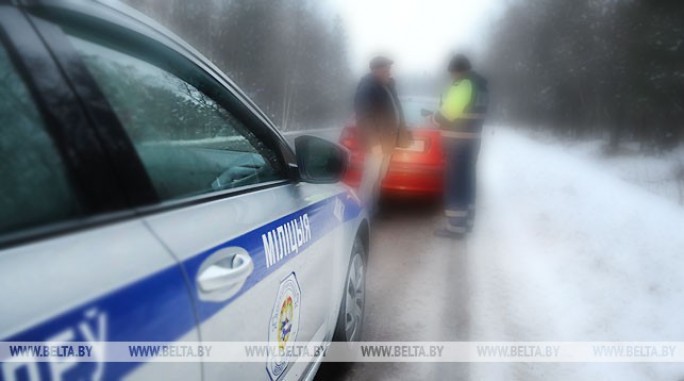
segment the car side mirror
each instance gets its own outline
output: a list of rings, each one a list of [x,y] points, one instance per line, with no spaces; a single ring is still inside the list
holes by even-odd
[[[335,183],[341,180],[347,169],[349,158],[349,154],[347,150],[336,144],[321,138],[309,135],[306,135],[295,138],[295,147],[300,180],[305,182],[318,184]]]

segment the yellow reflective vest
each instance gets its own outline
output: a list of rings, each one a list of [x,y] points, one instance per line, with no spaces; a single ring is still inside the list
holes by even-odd
[[[446,92],[442,100],[442,104],[440,110],[441,116],[449,122],[453,122],[464,117],[473,97],[473,85],[470,79],[465,78],[459,81],[454,82]]]
[[[463,78],[454,82],[443,95],[439,113],[435,116],[435,120],[443,131],[443,135],[448,137],[469,139],[474,138],[479,138],[481,134],[488,107],[488,99],[487,80],[476,73],[470,72]]]

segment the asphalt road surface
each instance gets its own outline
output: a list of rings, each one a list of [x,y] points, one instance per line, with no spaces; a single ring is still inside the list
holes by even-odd
[[[407,199],[403,200],[389,200],[383,203],[380,214],[374,224],[371,252],[368,265],[366,304],[363,341],[467,341],[469,333],[469,315],[467,305],[469,295],[467,243],[454,243],[434,238],[431,233],[441,222],[440,206],[434,202]],[[345,368],[336,364],[323,364],[316,379],[321,380],[428,380],[468,379],[468,364],[402,363],[358,363]]]

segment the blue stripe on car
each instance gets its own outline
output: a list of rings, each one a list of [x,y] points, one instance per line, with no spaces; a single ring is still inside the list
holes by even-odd
[[[183,276],[179,266],[172,266],[77,307],[4,340],[9,341],[45,341],[58,332],[83,322],[86,316],[93,311],[105,312],[107,317],[107,341],[173,341],[196,328],[196,321],[192,310],[188,309],[187,288],[185,282],[178,282]],[[300,247],[301,252],[342,223],[334,215],[335,200],[339,199],[345,206],[343,222],[357,217],[361,211],[357,202],[347,192],[322,200],[291,214],[285,216],[185,260],[182,265],[191,277],[195,276],[202,262],[210,255],[222,248],[236,246],[243,248],[249,253],[254,263],[254,270],[238,293],[227,301],[219,302],[198,302],[195,283],[191,282],[191,290],[198,309],[198,320],[202,322],[214,315],[270,274],[298,255],[295,251],[267,268],[261,235],[305,214],[309,215],[312,238]],[[103,379],[119,379],[143,363],[106,363]],[[68,375],[74,379],[86,379],[94,370],[96,363],[81,363]],[[42,380],[49,380],[48,363],[38,363]],[[86,338],[76,336],[73,341],[86,341]]]

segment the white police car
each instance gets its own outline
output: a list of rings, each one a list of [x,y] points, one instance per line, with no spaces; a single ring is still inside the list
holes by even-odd
[[[340,147],[313,137],[298,137],[296,156],[260,110],[212,64],[167,32],[132,11],[99,3],[62,0],[0,1],[0,281],[0,336],[4,342],[198,342],[273,341],[276,333],[283,340],[311,343],[359,339],[363,314],[365,265],[369,234],[366,213],[352,194],[337,182],[345,168],[347,155]],[[193,380],[304,379],[313,377],[318,364],[298,361],[272,370],[267,363],[193,362],[154,363],[111,362],[97,362],[26,362],[1,360],[1,380],[94,380],[98,379]],[[282,309],[290,315],[285,332],[273,332],[273,322]]]

